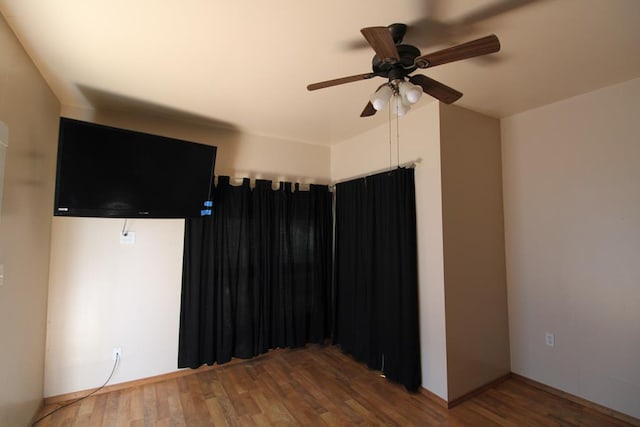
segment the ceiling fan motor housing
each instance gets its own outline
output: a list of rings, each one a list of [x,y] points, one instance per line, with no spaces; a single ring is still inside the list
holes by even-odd
[[[450,104],[456,101],[461,97],[462,93],[422,74],[408,76],[418,68],[427,68],[500,51],[500,43],[496,35],[491,35],[443,49],[426,55],[421,55],[419,49],[414,46],[401,43],[408,27],[403,24],[392,24],[387,27],[378,26],[363,28],[359,30],[376,53],[372,61],[372,72],[334,79],[308,85],[307,90],[314,90],[377,77],[387,78],[388,82],[379,87],[376,94],[382,90],[388,94],[390,88],[394,94],[403,93],[409,103],[416,102],[422,92],[426,93],[444,103]],[[361,117],[366,117],[374,115],[378,109],[370,100],[361,113]],[[409,90],[414,91],[411,96],[406,96]],[[421,93],[416,87],[422,88]],[[408,80],[410,85],[405,84]]]
[[[399,57],[398,61],[387,58],[382,59],[376,55],[373,57],[372,64],[372,69],[375,74],[391,78],[390,73],[392,72],[397,75],[400,71],[404,77],[405,76],[416,70],[415,59],[421,55],[420,50],[411,45],[401,44],[396,46]]]
[[[407,31],[407,25],[400,23],[389,24],[388,28],[393,40],[396,45],[401,44],[405,35]]]

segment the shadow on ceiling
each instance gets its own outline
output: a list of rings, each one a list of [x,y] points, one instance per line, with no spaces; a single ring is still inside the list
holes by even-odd
[[[242,137],[242,132],[238,127],[231,123],[157,104],[112,93],[82,85],[77,85],[80,91],[93,108],[79,113],[86,116],[73,118],[107,125],[126,128],[133,126],[134,130],[171,137],[216,146],[217,150],[216,159],[216,174],[222,173],[232,175],[236,174],[242,167],[237,155],[238,147]]]
[[[187,124],[197,125],[212,128],[221,129],[233,132],[237,127],[231,123],[162,105],[109,92],[83,85],[77,85],[78,89],[91,105],[98,114],[103,111],[122,113],[138,118],[146,117],[153,118],[162,118]]]
[[[486,22],[498,16],[507,15],[515,10],[546,0],[495,0],[484,6],[473,9],[462,15],[445,20],[446,0],[425,0],[418,15],[414,20],[406,23],[408,27],[404,43],[413,44],[424,49],[444,45],[453,45],[469,41],[472,34],[480,32],[490,34],[497,31]],[[341,48],[347,50],[361,49],[370,47],[363,37],[343,42]],[[476,61],[486,59],[482,58],[475,58]],[[389,22],[384,25],[389,25],[393,22]]]

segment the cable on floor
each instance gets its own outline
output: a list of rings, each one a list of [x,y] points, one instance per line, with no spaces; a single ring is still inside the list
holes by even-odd
[[[36,426],[39,422],[50,416],[56,412],[64,408],[68,407],[85,399],[93,395],[104,388],[111,379],[115,371],[119,361],[120,355],[116,352],[116,358],[111,372],[109,376],[105,382],[99,387],[86,395],[65,404],[53,410],[39,418],[32,423],[32,427]]]

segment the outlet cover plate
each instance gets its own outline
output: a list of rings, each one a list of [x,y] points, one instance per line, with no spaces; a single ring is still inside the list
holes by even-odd
[[[550,333],[546,332],[548,333],[545,333],[545,343],[547,346],[554,347],[555,345],[555,338],[554,334]]]
[[[112,360],[120,359],[121,361],[122,357],[122,349],[119,347],[114,347],[112,350]]]
[[[120,243],[123,244],[130,245],[134,245],[136,236],[134,231],[129,231],[120,235]]]

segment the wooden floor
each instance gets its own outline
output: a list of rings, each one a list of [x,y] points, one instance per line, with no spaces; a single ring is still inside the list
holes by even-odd
[[[422,394],[410,394],[401,386],[391,383],[334,347],[309,346],[303,349],[273,351],[258,358],[173,379],[93,396],[59,411],[39,422],[37,426],[235,426],[344,425],[451,426],[622,426],[631,425],[537,389],[516,378],[510,379],[451,409],[446,409]],[[42,415],[56,408],[52,405],[43,409]]]

